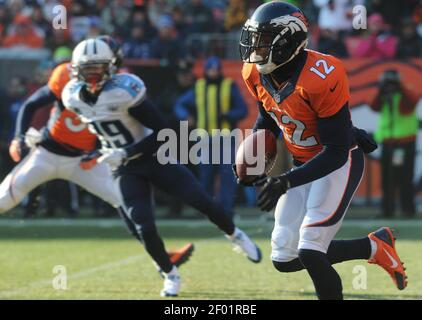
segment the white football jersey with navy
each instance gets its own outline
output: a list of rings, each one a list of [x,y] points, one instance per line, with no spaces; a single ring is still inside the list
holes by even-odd
[[[76,79],[71,80],[65,87],[62,93],[62,101],[64,106],[79,115],[82,121],[88,124],[90,129],[99,136],[103,146],[109,148],[121,148],[140,141],[145,137],[146,130],[139,122],[129,114],[128,110],[133,107],[141,103],[146,98],[146,88],[142,80],[134,74],[114,74],[111,79],[106,82],[95,103],[91,104],[81,99],[81,90],[84,84]]]

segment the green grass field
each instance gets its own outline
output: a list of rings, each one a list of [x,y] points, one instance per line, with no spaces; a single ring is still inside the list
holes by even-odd
[[[1,219],[0,226],[0,299],[159,299],[162,281],[144,250],[127,232],[118,220],[39,220],[24,222],[17,220]],[[256,219],[240,221],[239,225],[252,234],[262,248],[264,257],[260,264],[254,264],[232,250],[231,244],[210,224],[203,220],[159,221],[159,227],[168,249],[175,248],[189,242],[194,242],[196,249],[190,261],[180,268],[184,283],[179,299],[315,299],[312,283],[305,271],[292,274],[280,274],[273,268],[269,258],[272,223]],[[422,269],[422,221],[388,221],[349,220],[345,222],[337,238],[360,237],[380,226],[387,224],[396,227],[400,233],[397,245],[399,252],[408,269],[409,285],[404,291],[398,291],[387,274],[380,268],[362,261],[354,261],[335,265],[343,280],[345,299],[422,299],[422,284],[420,273]],[[67,273],[67,290],[57,290],[53,288],[52,281],[54,276],[53,269],[57,265],[65,266]],[[353,270],[360,265],[367,269],[367,289],[354,289],[353,280],[357,275]]]

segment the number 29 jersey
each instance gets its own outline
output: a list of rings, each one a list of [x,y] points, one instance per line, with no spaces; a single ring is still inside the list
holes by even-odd
[[[243,64],[242,75],[249,91],[275,121],[282,131],[286,146],[295,159],[301,162],[306,162],[319,153],[323,147],[320,141],[317,128],[318,119],[333,116],[349,101],[350,97],[348,80],[345,69],[341,61],[334,57],[306,49],[299,62],[299,67],[281,89],[277,90],[269,79],[269,75],[263,75],[259,73],[254,64]]]
[[[145,137],[145,128],[134,118],[129,113],[129,109],[140,104],[146,98],[146,88],[142,80],[135,75],[122,73],[113,75],[111,79],[106,82],[95,103],[91,104],[81,99],[81,90],[84,84],[76,79],[71,80],[65,87],[62,94],[62,101],[64,106],[78,115],[83,122],[87,124],[92,132],[96,133],[104,147],[109,148],[121,148],[140,141]]]

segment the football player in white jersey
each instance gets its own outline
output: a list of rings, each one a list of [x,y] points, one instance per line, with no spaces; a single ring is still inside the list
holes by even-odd
[[[75,78],[67,84],[62,93],[62,100],[65,107],[78,114],[83,122],[87,124],[98,136],[102,144],[101,155],[97,161],[108,163],[114,171],[116,186],[123,200],[123,206],[127,219],[133,223],[149,254],[162,270],[165,278],[161,296],[177,296],[180,288],[180,276],[176,267],[170,261],[156,227],[154,215],[154,205],[151,186],[153,184],[168,193],[181,198],[205,215],[224,232],[229,239],[253,262],[260,262],[261,253],[258,247],[244,232],[237,228],[221,204],[212,200],[189,170],[178,164],[160,165],[155,155],[160,145],[157,140],[158,131],[167,128],[167,123],[146,95],[146,87],[140,78],[132,74],[114,74],[112,66],[112,53],[106,48],[100,47],[96,39],[89,39],[80,43],[74,50],[72,56],[72,68]],[[146,136],[145,127],[151,129],[152,133]]]
[[[21,109],[16,124],[16,137],[10,148],[13,160],[19,163],[5,179],[0,183],[0,214],[7,212],[18,204],[34,188],[48,181],[56,179],[64,179],[75,183],[95,195],[101,198],[117,209],[121,206],[121,199],[115,189],[111,171],[107,164],[93,162],[90,156],[96,145],[97,137],[86,129],[86,124],[82,123],[75,114],[63,108],[60,100],[60,94],[64,86],[70,79],[70,69],[65,63],[55,68],[48,85],[43,86],[27,99]],[[56,104],[55,111],[50,118],[47,126],[41,133],[30,127],[31,120],[36,111],[43,107],[54,103]],[[118,54],[119,50],[118,44],[111,37],[102,36],[97,38],[97,48],[112,48],[113,54],[113,69],[118,70],[122,56]],[[182,248],[168,253],[171,260],[175,265],[180,265],[186,261],[192,253],[194,245],[188,244]],[[122,217],[131,233],[141,241],[133,223],[118,209],[119,213]],[[28,147],[31,149],[28,155],[24,156],[22,151]]]

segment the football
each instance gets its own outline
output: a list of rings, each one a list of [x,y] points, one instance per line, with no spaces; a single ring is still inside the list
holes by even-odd
[[[269,130],[263,129],[255,132],[246,137],[241,144],[240,144],[236,154],[236,172],[239,178],[242,183],[251,183],[256,177],[265,173],[268,176],[274,176],[282,173],[282,159],[281,152],[282,144],[281,139],[277,139],[273,133]]]

